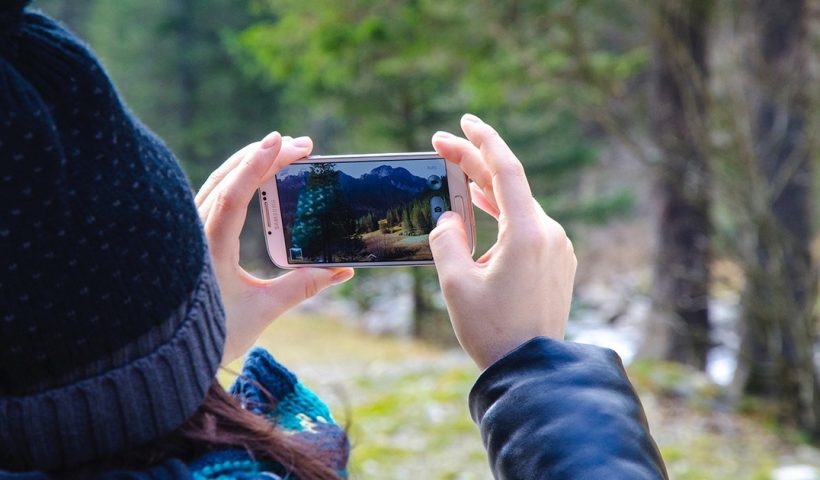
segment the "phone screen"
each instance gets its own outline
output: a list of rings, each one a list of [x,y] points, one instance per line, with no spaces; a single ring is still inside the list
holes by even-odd
[[[338,161],[331,163],[300,163],[290,165],[277,173],[276,180],[285,242],[289,263],[357,263],[403,261],[431,261],[432,255],[429,247],[428,236],[442,212],[451,210],[445,160],[441,158],[408,160]]]

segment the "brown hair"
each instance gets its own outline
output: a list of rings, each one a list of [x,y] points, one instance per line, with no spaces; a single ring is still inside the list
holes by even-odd
[[[244,449],[256,460],[277,462],[290,474],[301,480],[342,480],[325,458],[310,445],[293,436],[288,435],[265,418],[243,408],[238,400],[225,391],[215,379],[209,389],[203,402],[195,414],[173,432],[149,444],[123,453],[104,462],[95,462],[93,468],[85,468],[60,477],[67,478],[87,475],[93,471],[97,472],[113,469],[143,469],[159,464],[168,459],[175,458],[189,462],[211,451],[223,449]],[[338,448],[348,448],[346,442]]]

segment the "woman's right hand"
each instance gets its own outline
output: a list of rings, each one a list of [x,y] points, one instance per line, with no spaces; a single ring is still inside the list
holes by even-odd
[[[441,216],[436,227],[430,234],[430,243],[444,296],[455,333],[461,345],[480,368],[484,369],[521,344],[537,336],[563,339],[570,307],[574,277],[577,263],[571,243],[561,225],[547,215],[533,197],[521,163],[494,129],[473,115],[462,116],[461,125],[467,139],[438,131],[433,138],[433,146],[444,158],[459,165],[475,183],[471,185],[473,203],[498,220],[497,242],[477,260],[472,259],[463,223],[456,213],[448,212]]]

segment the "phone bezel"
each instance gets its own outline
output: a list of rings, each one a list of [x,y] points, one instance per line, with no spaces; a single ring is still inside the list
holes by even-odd
[[[269,257],[278,268],[289,269],[311,267],[348,267],[361,268],[391,266],[408,266],[433,265],[433,260],[372,262],[326,263],[292,264],[287,261],[286,246],[282,224],[278,193],[275,176],[262,185],[258,192],[266,245]],[[464,221],[471,253],[475,252],[475,223],[469,186],[469,180],[459,166],[444,159],[446,166],[451,209],[459,213]],[[437,152],[419,152],[417,153],[353,154],[341,155],[314,155],[299,160],[293,163],[317,163],[386,160],[410,160],[443,159]],[[264,198],[262,192],[266,192]]]

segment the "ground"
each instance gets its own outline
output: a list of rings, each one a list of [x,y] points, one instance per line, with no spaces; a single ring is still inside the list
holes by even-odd
[[[478,430],[469,417],[466,397],[479,371],[460,351],[444,350],[418,342],[368,334],[331,317],[302,314],[289,314],[279,320],[266,331],[259,342],[291,369],[329,404],[337,421],[347,426],[353,446],[350,470],[352,479],[492,479]],[[790,463],[820,465],[816,450],[801,444],[799,439],[776,429],[761,415],[739,415],[727,410],[720,400],[720,390],[704,376],[672,365],[645,362],[631,366],[628,371],[646,407],[651,429],[666,460],[672,480],[743,479],[812,479],[812,476],[783,476],[772,472],[779,465]],[[231,373],[221,372],[222,382],[230,382]],[[241,367],[238,361],[229,368],[235,371]]]
[[[400,228],[390,233],[386,234],[379,231],[370,232],[362,235],[362,239],[367,246],[367,251],[372,252],[377,252],[377,260],[386,257],[392,260],[412,260],[420,258],[424,258],[428,259],[432,257],[428,242],[427,243],[428,235],[422,235],[404,236],[400,234]]]

